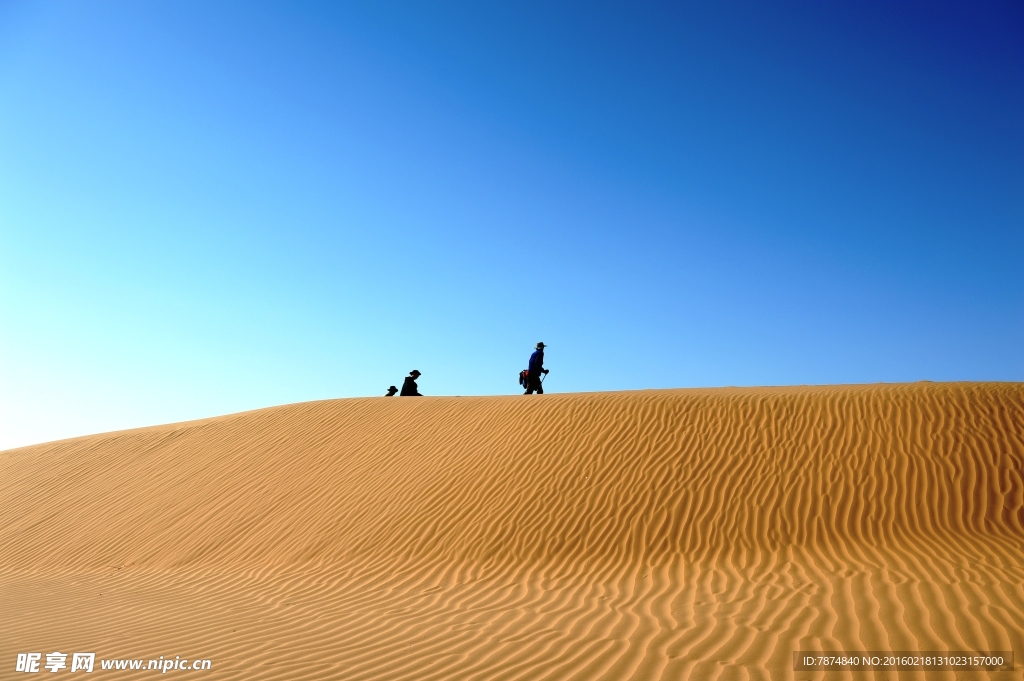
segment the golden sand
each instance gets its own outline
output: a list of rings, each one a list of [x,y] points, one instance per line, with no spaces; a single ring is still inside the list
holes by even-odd
[[[211,679],[858,679],[926,678],[920,672],[794,673],[794,650],[1012,650],[1024,655],[1024,384],[926,384],[690,390],[496,397],[347,399],[290,405],[194,422],[65,440],[0,453],[0,678],[13,678],[16,652],[95,651],[98,658],[211,658],[212,671],[169,673]],[[927,678],[1023,678],[1019,659],[1015,672],[930,673]],[[152,678],[154,671],[96,671],[105,677]]]

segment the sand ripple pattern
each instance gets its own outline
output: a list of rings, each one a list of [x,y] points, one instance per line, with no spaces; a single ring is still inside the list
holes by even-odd
[[[103,657],[181,655],[214,659],[212,678],[293,679],[790,679],[793,649],[1013,649],[1024,654],[1024,384],[925,384],[696,390],[473,398],[351,399],[297,404],[187,423],[75,439],[0,452],[0,679],[19,650],[96,649]]]

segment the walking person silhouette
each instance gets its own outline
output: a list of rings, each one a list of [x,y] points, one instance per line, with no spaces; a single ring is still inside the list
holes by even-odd
[[[545,343],[539,342],[530,358],[528,368],[526,391],[524,394],[528,395],[533,393],[540,394],[544,394],[542,383],[542,374],[546,374],[550,372],[543,367]]]

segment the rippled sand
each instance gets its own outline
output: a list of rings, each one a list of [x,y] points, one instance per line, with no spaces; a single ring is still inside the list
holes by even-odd
[[[501,397],[347,399],[285,406],[201,421],[67,440],[0,453],[0,678],[13,678],[16,652],[95,651],[98,658],[209,657],[212,672],[168,672],[192,677],[254,679],[871,679],[926,678],[921,673],[794,673],[794,649],[1024,651],[1024,384],[924,384],[658,391]],[[1020,659],[1014,672],[929,673],[928,678],[1022,678]],[[96,671],[117,678],[152,677],[154,672]]]

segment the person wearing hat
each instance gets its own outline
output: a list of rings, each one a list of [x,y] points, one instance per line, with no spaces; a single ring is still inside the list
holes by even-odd
[[[389,386],[388,390],[385,396],[389,396],[387,397],[393,396],[398,392],[398,388],[396,386],[392,385],[393,386]]]
[[[541,378],[542,374],[546,374],[550,372],[543,367],[545,343],[539,342],[529,360],[526,391],[524,394],[544,394]]]
[[[418,370],[413,370],[408,377],[405,378],[400,394],[400,396],[422,396],[418,391],[416,380],[421,374]]]

